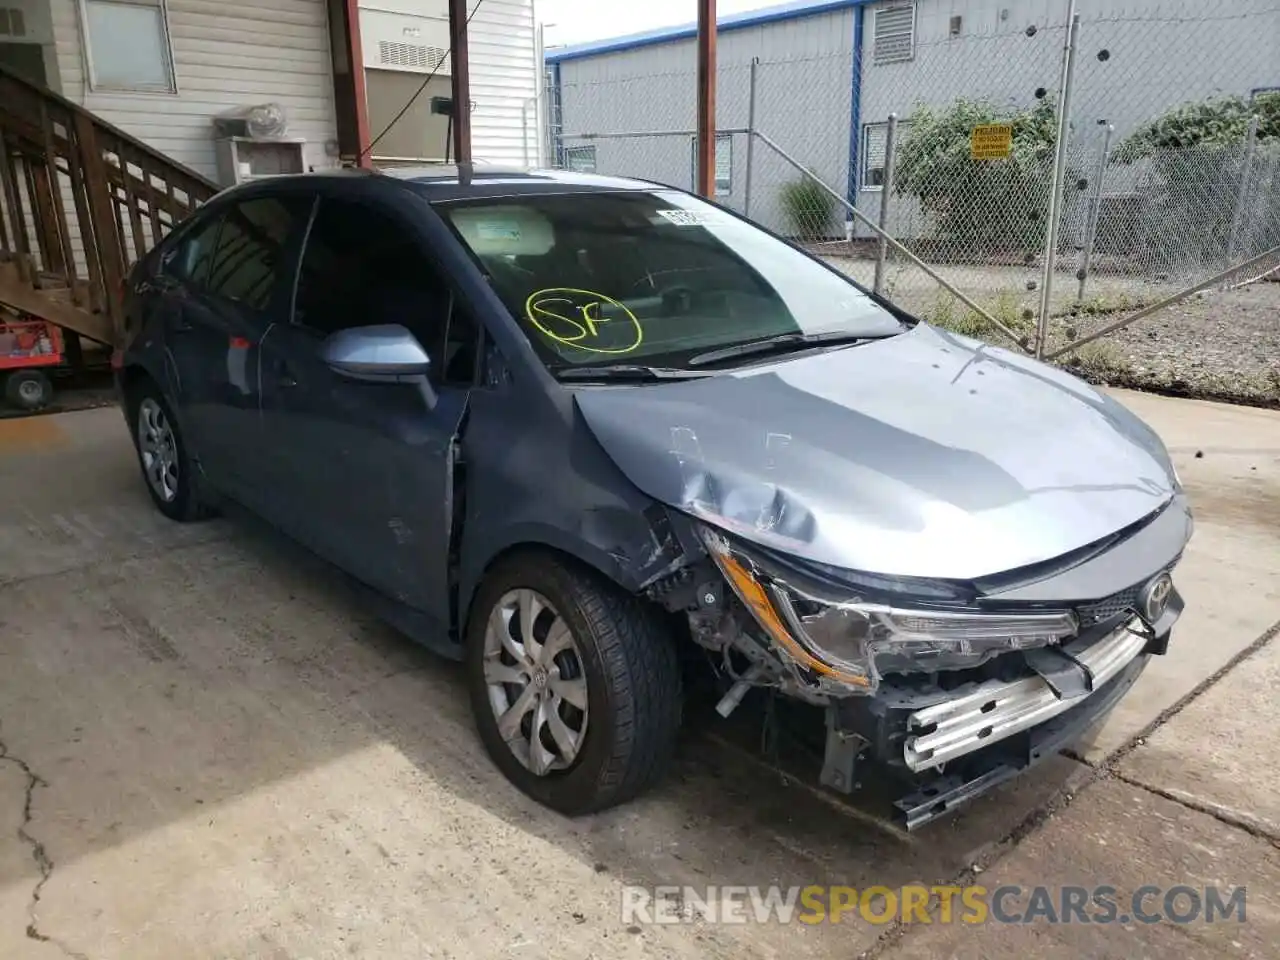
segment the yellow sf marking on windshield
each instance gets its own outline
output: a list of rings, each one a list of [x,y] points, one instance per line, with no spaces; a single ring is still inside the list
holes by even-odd
[[[547,288],[533,292],[526,301],[526,312],[530,321],[543,335],[556,342],[589,352],[604,354],[624,354],[634,351],[643,342],[643,330],[638,319],[624,304],[610,297],[593,291],[576,288]],[[600,337],[600,325],[611,321],[600,315],[602,303],[616,307],[633,326],[635,334],[635,341],[626,346],[609,348],[587,345]]]

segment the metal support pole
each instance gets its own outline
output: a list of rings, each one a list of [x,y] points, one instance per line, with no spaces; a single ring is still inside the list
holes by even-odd
[[[682,129],[647,131],[636,130],[614,131],[605,133],[593,132],[573,132],[565,135],[570,139],[577,140],[607,140],[645,138],[660,138],[677,137],[689,139],[697,136],[697,130]],[[744,135],[748,133],[747,128],[721,128],[718,132],[721,136],[734,135]],[[761,133],[760,138],[765,139]]]
[[[339,149],[344,163],[353,163],[361,167],[371,167],[371,134],[368,114],[364,63],[360,30],[358,0],[329,0],[328,7],[330,33],[333,38],[332,50],[333,80]]]
[[[545,58],[545,23],[538,23],[535,41],[536,45],[535,59],[537,74],[537,91],[535,103],[535,165],[540,168],[549,167],[548,150],[549,135],[548,74]]]
[[[467,23],[468,17],[467,0],[448,0],[449,18],[452,95],[452,127],[455,161],[459,167],[469,168],[472,162],[470,113],[469,56]]]
[[[1045,349],[1056,258],[1069,126],[1070,102],[1074,76],[1074,54],[1079,25],[1079,17],[1075,12],[1076,0],[1068,0],[1067,31],[1063,54],[1062,75],[1058,108],[1057,136],[1049,204],[1040,312],[1035,347],[1035,357],[1042,358]]]
[[[881,294],[888,251],[887,228],[891,192],[893,188],[893,173],[896,154],[896,131],[898,120],[896,113],[889,113],[886,130],[884,168],[881,189],[880,206],[878,222],[881,231],[878,242],[873,287],[874,293]]]
[[[696,148],[697,154],[696,193],[712,200],[715,194],[716,43],[716,0],[698,0],[697,71],[697,127]]]
[[[744,200],[744,216],[749,218],[750,214],[752,181],[757,88],[757,80],[759,57],[753,57],[750,64],[749,77],[749,91],[746,148]]]
[[[1104,142],[1098,165],[1087,221],[1082,253],[1081,267],[1078,273],[1078,285],[1077,302],[1084,301],[1087,280],[1090,270],[1091,262],[1102,198],[1103,185],[1109,160],[1109,152],[1114,126],[1104,121],[1099,122],[1105,124]]]
[[[1254,115],[1250,120],[1246,135],[1244,154],[1241,170],[1241,178],[1231,225],[1227,249],[1227,262],[1230,263],[1234,258],[1247,208],[1252,178],[1252,171],[1259,121],[1258,115]]]

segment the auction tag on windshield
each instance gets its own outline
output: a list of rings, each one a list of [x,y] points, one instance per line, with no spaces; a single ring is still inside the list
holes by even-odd
[[[658,215],[676,226],[707,226],[725,222],[722,218],[715,216],[692,211],[673,209],[657,210]]]
[[[476,224],[477,235],[482,241],[518,243],[521,239],[521,233],[519,225],[514,223],[492,222],[483,221]]]

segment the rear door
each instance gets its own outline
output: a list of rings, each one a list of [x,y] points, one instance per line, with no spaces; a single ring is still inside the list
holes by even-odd
[[[263,344],[263,425],[276,473],[272,480],[274,516],[297,538],[378,590],[447,623],[448,565],[454,444],[475,374],[479,332],[440,273],[409,217],[372,199],[325,196],[320,200],[300,261],[292,324],[274,325]],[[319,359],[323,339],[340,329],[395,322],[409,328],[433,359],[431,379],[438,402],[430,409],[415,385],[356,381],[337,375]]]
[[[212,410],[225,393],[225,371],[220,361],[225,352],[226,335],[214,321],[206,304],[209,270],[222,227],[223,209],[204,213],[204,219],[187,230],[175,245],[164,253],[151,284],[162,320],[167,394],[171,398],[186,441],[205,475],[220,489],[226,488],[229,457],[223,446],[226,440],[214,429],[218,418]]]
[[[287,316],[293,265],[309,210],[307,201],[297,197],[258,196],[222,206],[217,216],[178,248],[178,263],[161,268],[177,281],[165,295],[176,301],[167,312],[166,337],[180,418],[204,471],[216,487],[257,509],[260,501],[257,448],[260,441],[260,342],[275,319]]]

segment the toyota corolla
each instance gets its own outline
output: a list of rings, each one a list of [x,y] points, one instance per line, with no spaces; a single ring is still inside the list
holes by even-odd
[[[186,522],[236,501],[353,576],[391,624],[443,655],[463,660],[480,737],[497,766],[520,790],[571,815],[626,801],[657,781],[671,756],[682,713],[681,657],[693,650],[715,665],[725,717],[756,687],[815,705],[827,714],[822,783],[846,793],[878,771],[902,784],[897,807],[908,826],[918,826],[1069,745],[1123,697],[1152,655],[1163,654],[1183,605],[1170,577],[1193,528],[1186,500],[1161,440],[1119,403],[1058,369],[918,322],[826,263],[732,213],[673,188],[586,175],[441,169],[387,175],[359,172],[275,178],[224,191],[168,236],[135,268],[126,287],[127,345],[118,359],[119,388],[147,488],[160,512]]]

